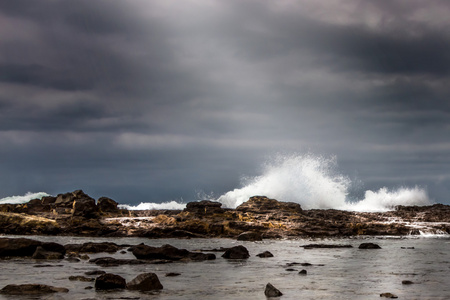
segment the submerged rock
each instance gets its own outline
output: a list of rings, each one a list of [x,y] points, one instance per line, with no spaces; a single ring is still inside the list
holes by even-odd
[[[38,246],[32,256],[33,259],[62,259],[64,258],[64,254],[59,252],[45,250],[42,246]]]
[[[399,297],[394,294],[390,293],[383,293],[379,295],[381,296],[379,297],[392,298],[397,298]]]
[[[150,260],[171,260],[175,261],[183,259],[187,259],[199,261],[204,260],[211,260],[217,257],[213,254],[206,254],[199,252],[191,252],[185,249],[180,249],[173,246],[167,244],[160,247],[154,247],[142,244],[132,247],[132,252],[135,257],[139,259]]]
[[[274,287],[271,283],[267,283],[264,293],[266,297],[279,297],[283,295],[281,291]]]
[[[331,248],[329,249],[338,248],[353,248],[353,246],[351,245],[330,244],[329,244],[310,244],[301,246],[299,247],[303,247],[305,249],[316,249],[314,248],[322,249],[326,249]]]
[[[36,250],[37,247],[42,245],[42,243],[38,241],[30,239],[22,238],[0,238],[0,257],[4,257],[8,256],[17,257],[32,256]]]
[[[127,284],[127,289],[132,290],[148,291],[155,290],[159,290],[163,289],[163,285],[160,282],[158,276],[154,273],[145,273],[139,275]]]
[[[257,256],[261,258],[265,258],[274,257],[274,255],[272,253],[268,251],[265,251],[256,255]]]
[[[106,273],[96,278],[95,283],[95,289],[100,290],[123,289],[127,288],[126,287],[126,280],[122,277],[121,276],[109,273]]]
[[[67,288],[55,287],[47,285],[39,284],[24,284],[18,285],[12,284],[6,286],[2,289],[0,291],[1,294],[12,295],[35,295],[53,293],[57,293],[59,292],[66,293],[69,291]]]
[[[238,245],[228,249],[225,252],[222,256],[223,258],[230,259],[246,259],[250,257],[248,250],[243,246],[242,245]]]

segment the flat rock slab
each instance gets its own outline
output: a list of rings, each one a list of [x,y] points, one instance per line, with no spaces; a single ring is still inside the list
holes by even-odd
[[[13,284],[5,286],[2,290],[1,288],[0,292],[1,294],[10,295],[36,295],[54,293],[62,292],[63,293],[67,293],[69,290],[66,288],[56,287],[40,284],[24,284],[18,285]]]

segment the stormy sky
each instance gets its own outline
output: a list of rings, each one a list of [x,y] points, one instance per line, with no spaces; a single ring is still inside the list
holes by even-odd
[[[188,0],[182,1],[160,0],[73,0],[0,1],[0,197],[43,191],[54,195],[80,189],[94,197],[108,196],[122,203],[156,202],[194,199],[198,190],[221,194],[240,186],[240,177],[258,175],[263,162],[278,153],[308,153],[337,158],[338,171],[359,183],[351,192],[362,193],[367,189],[392,188],[417,185],[426,189],[432,201],[450,204],[450,21],[450,2],[442,0],[359,1],[355,0],[278,1],[264,0]]]

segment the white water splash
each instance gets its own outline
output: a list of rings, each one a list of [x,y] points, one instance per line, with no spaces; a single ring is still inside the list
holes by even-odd
[[[186,203],[181,203],[174,201],[169,201],[171,202],[155,203],[140,203],[140,204],[136,206],[124,205],[126,204],[119,205],[119,208],[131,210],[182,210],[186,207]]]
[[[13,196],[7,197],[0,199],[0,204],[20,204],[29,202],[31,200],[36,199],[40,199],[45,196],[50,196],[50,195],[44,192],[33,193],[29,192],[24,195],[20,196]]]
[[[354,202],[348,200],[349,189],[352,183],[350,179],[336,171],[337,165],[335,157],[327,158],[310,154],[304,155],[278,156],[273,162],[266,164],[262,174],[246,181],[242,188],[234,189],[217,198],[226,207],[234,208],[246,201],[252,196],[263,195],[280,201],[300,203],[304,209],[336,209],[356,211],[386,211],[391,210],[398,205],[427,205],[431,203],[425,190],[416,186],[412,188],[402,187],[396,190],[389,190],[384,187],[375,192],[370,190],[366,191],[364,199]]]

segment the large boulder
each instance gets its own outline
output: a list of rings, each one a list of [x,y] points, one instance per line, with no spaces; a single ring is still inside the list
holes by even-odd
[[[230,259],[246,259],[250,257],[249,253],[246,247],[242,246],[243,245],[239,245],[228,249],[225,252],[222,256],[223,258]]]
[[[23,238],[0,238],[0,257],[12,256],[21,257],[28,256],[32,256],[36,250],[36,248],[42,244],[41,242],[35,240]]]
[[[86,197],[82,198],[74,199],[73,206],[72,216],[76,217],[91,218],[98,218],[99,216],[99,212],[94,199],[89,197]]]
[[[97,202],[97,206],[100,211],[100,212],[107,213],[116,213],[119,211],[117,202],[109,198],[105,197],[100,197]]]
[[[222,204],[221,203],[213,201],[207,200],[201,200],[203,201],[191,202],[187,203],[186,208],[183,210],[197,215],[209,215],[218,213],[222,213],[225,211],[221,208]]]
[[[163,285],[160,282],[158,276],[154,273],[145,273],[139,275],[131,281],[127,283],[127,289],[131,290],[148,291],[155,290],[159,290],[163,289]]]
[[[69,291],[67,288],[63,288],[50,286],[41,284],[24,284],[18,285],[12,284],[6,286],[0,290],[1,295],[2,294],[9,295],[37,295],[53,293],[61,292],[66,293]]]
[[[189,251],[185,249],[179,249],[173,246],[167,244],[160,247],[154,247],[141,244],[133,247],[132,252],[135,257],[139,259],[158,259],[179,260],[188,257]]]
[[[249,200],[243,203],[236,208],[237,211],[257,213],[260,214],[264,214],[276,211],[277,212],[283,212],[298,213],[302,212],[302,208],[301,208],[300,204],[291,202],[281,202],[274,199],[270,199],[265,196],[254,196],[249,198]]]
[[[121,276],[109,273],[106,273],[96,278],[95,283],[95,289],[98,290],[104,290],[121,289],[125,289],[126,287],[126,280],[122,277]]]

